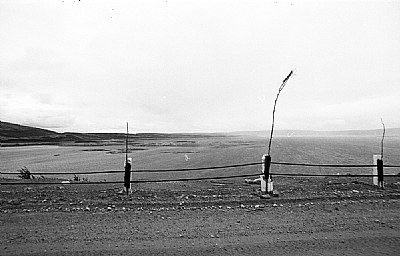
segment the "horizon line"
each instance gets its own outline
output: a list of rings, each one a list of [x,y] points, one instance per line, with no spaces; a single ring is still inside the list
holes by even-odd
[[[246,130],[224,131],[206,131],[184,132],[178,132],[180,131],[172,132],[129,132],[129,134],[209,134],[244,133],[253,133],[270,132],[272,129],[266,129],[264,130]],[[379,131],[384,130],[381,128],[371,128],[367,129],[352,129],[330,130],[324,130],[302,129],[275,129],[276,132],[289,132],[287,131],[294,132],[296,131],[301,132],[320,132],[324,133],[341,132],[360,132],[375,131]],[[101,134],[124,134],[127,132],[99,132],[95,131],[89,132],[65,131],[59,132],[52,129],[54,128],[49,128],[43,127],[33,126],[22,124],[18,124],[10,122],[0,120],[0,122],[8,123],[10,124],[28,127],[46,130],[57,133],[61,134],[66,133],[73,133],[88,134],[92,133]],[[385,130],[400,129],[400,127],[386,127]]]

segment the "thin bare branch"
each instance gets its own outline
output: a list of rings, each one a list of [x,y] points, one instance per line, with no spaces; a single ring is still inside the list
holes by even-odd
[[[126,135],[126,141],[125,156],[125,160],[127,164],[128,161],[128,135],[129,137],[128,133],[129,135],[128,126],[128,121],[126,124],[126,130],[127,128]]]
[[[278,91],[274,104],[272,119],[272,125],[271,132],[269,140],[268,151],[268,155],[270,155],[271,146],[273,134],[274,128],[275,113],[277,101],[279,96],[281,92],[285,86],[287,82],[293,73],[293,70],[291,70],[291,71],[288,75],[283,81]]]
[[[381,117],[381,122],[383,126],[383,133],[381,143],[381,158],[383,161],[384,151],[384,145],[385,129],[385,125],[382,118]]]

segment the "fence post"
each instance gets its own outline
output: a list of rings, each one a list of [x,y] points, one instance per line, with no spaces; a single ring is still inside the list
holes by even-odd
[[[373,185],[378,186],[380,187],[378,188],[383,188],[383,163],[382,156],[380,155],[373,155],[373,162],[375,166],[373,168]]]
[[[124,170],[125,168],[124,177],[124,187],[126,190],[127,196],[130,192],[131,194],[131,188],[130,184],[131,180],[131,174],[132,158],[128,158],[128,142],[129,132],[128,127],[128,123],[127,121],[126,140],[125,155],[125,159]]]
[[[264,175],[261,175],[261,191],[265,193],[272,193],[273,189],[273,184],[271,179],[270,170],[271,156],[269,155],[263,155],[262,160],[262,171]]]
[[[132,158],[127,158],[124,165],[125,172],[124,173],[124,189],[126,190],[127,196],[130,192],[131,194],[131,174]]]
[[[383,160],[381,159],[377,159],[377,164],[378,180],[378,184],[379,188],[383,189],[384,188],[383,177]]]

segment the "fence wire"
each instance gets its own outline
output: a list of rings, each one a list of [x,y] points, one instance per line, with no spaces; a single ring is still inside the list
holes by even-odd
[[[254,174],[239,175],[227,176],[205,177],[193,178],[168,179],[148,180],[132,180],[130,184],[149,183],[175,182],[195,181],[204,180],[212,180],[227,179],[238,178],[253,177],[263,175],[260,173],[256,173]],[[113,181],[91,182],[79,181],[77,182],[0,182],[0,185],[81,185],[116,184],[123,184],[125,181]],[[357,174],[304,174],[282,173],[269,173],[273,176],[299,177],[376,177],[379,175]],[[394,174],[392,175],[384,175],[384,177],[400,177],[399,175]]]
[[[181,172],[194,171],[205,170],[222,169],[242,167],[249,166],[258,165],[262,165],[262,162],[254,162],[252,163],[248,163],[231,165],[219,166],[205,167],[191,168],[169,169],[139,169],[130,171],[133,173],[151,173],[174,172]],[[271,164],[276,165],[296,166],[315,167],[338,168],[367,168],[376,167],[376,165],[365,165],[343,164],[321,164],[299,163],[277,162],[271,162]],[[122,170],[107,170],[105,171],[99,171],[77,172],[40,172],[30,173],[33,175],[83,175],[100,174],[123,173],[126,171]],[[383,165],[383,167],[390,168],[400,168],[400,165]],[[15,175],[19,174],[15,172],[0,172],[0,174]]]
[[[174,172],[181,172],[205,170],[222,169],[233,168],[257,165],[262,165],[262,162],[254,162],[252,163],[248,163],[231,165],[207,167],[172,169],[152,169],[148,170],[144,169],[133,170],[132,173],[151,173]],[[252,174],[211,177],[189,178],[182,178],[170,180],[171,179],[145,180],[134,180],[130,183],[153,183],[168,182],[191,181],[201,180],[224,179],[250,177],[262,175],[262,173],[256,173]],[[343,164],[321,164],[299,163],[277,162],[272,162],[270,163],[275,165],[296,166],[315,167],[338,168],[367,168],[376,167],[376,165],[365,165]],[[273,173],[272,171],[271,175],[276,176],[301,177],[376,177],[379,175],[361,174],[322,174],[300,173]],[[89,184],[118,184],[123,183],[123,181],[109,182],[105,181],[101,182],[79,182],[62,183],[48,182],[0,182],[0,185],[32,185],[36,184],[40,185],[61,184],[78,184],[82,185]],[[29,173],[32,175],[84,175],[99,174],[122,173],[126,172],[122,170],[109,170],[107,171],[95,171],[70,173],[62,172],[43,172]],[[383,165],[387,168],[400,168],[400,165]],[[0,172],[0,174],[17,175],[20,173]],[[394,177],[400,175],[383,175],[386,177]]]

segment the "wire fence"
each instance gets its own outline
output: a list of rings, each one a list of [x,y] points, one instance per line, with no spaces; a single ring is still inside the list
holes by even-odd
[[[224,169],[241,167],[258,165],[262,165],[262,162],[254,162],[250,163],[238,164],[233,165],[217,166],[205,167],[191,168],[169,169],[142,169],[132,170],[131,173],[151,173],[174,172],[179,172],[196,171],[203,170]],[[271,164],[276,165],[294,166],[313,167],[339,168],[367,168],[376,167],[376,165],[365,165],[343,164],[321,164],[299,163],[277,162],[271,162]],[[103,174],[120,173],[124,173],[124,170],[107,170],[105,171],[99,171],[77,172],[35,172],[30,174],[39,175],[82,175]],[[383,165],[383,167],[390,168],[400,168],[400,165]],[[0,174],[16,175],[19,173],[13,172],[0,172]],[[274,175],[279,175],[278,173]],[[302,175],[301,173],[297,175]]]
[[[232,165],[220,166],[206,167],[192,168],[170,169],[141,169],[133,170],[130,172],[135,173],[150,173],[171,172],[178,172],[195,171],[202,170],[223,169],[240,167],[256,165],[260,165],[263,163],[259,162],[255,162],[257,163],[249,163]],[[66,174],[70,175],[79,174],[79,175],[86,174],[84,175],[91,174],[97,174],[118,173],[123,173],[126,171],[122,170],[109,170],[105,171],[101,171],[81,172],[74,173],[68,172],[36,172],[31,174],[40,175],[66,175]],[[14,172],[15,173],[5,172],[0,172],[0,174],[17,174]]]
[[[175,172],[183,172],[204,170],[223,169],[242,167],[249,166],[260,165],[264,164],[261,162],[252,162],[254,163],[249,163],[230,165],[193,168],[169,169],[141,169],[130,171],[133,173],[152,173]],[[262,175],[259,171],[258,173],[238,175],[205,177],[189,178],[168,179],[146,180],[132,180],[131,183],[150,183],[173,182],[207,180],[212,180],[251,177]],[[376,167],[376,165],[365,165],[343,164],[321,164],[299,163],[277,162],[271,162],[271,164],[276,165],[292,166],[315,167],[338,168],[367,168]],[[272,176],[303,177],[376,177],[379,175],[367,174],[322,174],[300,173],[278,173],[270,172]],[[85,175],[100,174],[123,173],[126,171],[120,170],[109,170],[105,171],[96,171],[72,173],[68,172],[39,172],[31,173],[31,175]],[[41,185],[60,184],[60,182],[0,182],[0,185],[32,185],[37,184]],[[82,185],[95,184],[118,184],[125,183],[122,181],[103,181],[99,182],[79,181],[66,183],[61,181],[61,184],[78,184]],[[387,168],[400,168],[400,165],[383,165]],[[385,177],[399,177],[399,174],[386,174]],[[0,174],[14,175],[18,175],[18,173],[4,172],[0,172]]]
[[[147,180],[132,180],[131,182],[132,184],[147,183],[153,183],[176,182],[194,181],[205,180],[214,180],[227,179],[238,178],[253,177],[261,175],[260,173],[255,173],[253,174],[239,175],[223,176],[207,177],[189,178],[169,179]],[[96,181],[92,182],[86,181],[77,181],[75,182],[0,182],[0,185],[61,185],[66,185],[70,184],[79,185],[118,184],[123,184],[123,181]],[[273,176],[299,177],[376,177],[379,175],[357,174],[304,174],[282,173],[269,173]],[[395,174],[387,174],[383,177],[400,177],[399,175]]]

